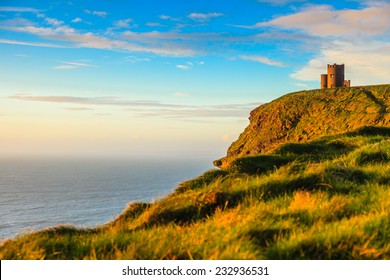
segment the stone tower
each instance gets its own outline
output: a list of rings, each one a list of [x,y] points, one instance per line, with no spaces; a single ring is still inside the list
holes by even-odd
[[[327,74],[321,74],[321,89],[327,88],[342,87],[350,87],[350,80],[344,80],[345,76],[344,71],[345,73],[345,69],[344,64],[338,65],[339,64],[334,64],[332,65],[328,64],[327,67]]]

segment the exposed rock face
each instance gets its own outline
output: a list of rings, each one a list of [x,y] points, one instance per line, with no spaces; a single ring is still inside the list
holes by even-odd
[[[271,152],[280,145],[286,142],[303,142],[323,136],[337,134],[353,130],[363,126],[385,126],[390,127],[390,85],[379,85],[348,88],[339,88],[305,91],[290,93],[271,102],[260,106],[250,113],[250,124],[239,137],[228,149],[227,156],[219,160],[214,161],[214,165],[221,168],[226,168],[233,159],[247,155],[262,154]]]

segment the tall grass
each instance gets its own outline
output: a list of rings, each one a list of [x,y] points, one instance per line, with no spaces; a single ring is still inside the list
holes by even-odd
[[[288,143],[278,148],[274,154],[240,159],[228,171],[212,170],[197,178],[180,184],[172,194],[151,204],[143,203],[132,203],[113,222],[91,229],[80,229],[70,226],[60,226],[25,235],[3,242],[0,248],[0,259],[390,259],[390,129],[367,128],[352,133],[322,138],[303,144]]]

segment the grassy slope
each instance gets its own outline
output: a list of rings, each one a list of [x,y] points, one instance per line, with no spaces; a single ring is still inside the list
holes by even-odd
[[[390,128],[378,127],[367,127],[356,131],[322,138],[306,143],[288,143],[278,147],[273,154],[253,156],[239,159],[232,163],[229,170],[212,170],[193,180],[182,183],[171,195],[152,204],[132,203],[115,221],[94,229],[79,229],[67,226],[61,226],[22,236],[4,243],[0,248],[0,259],[390,259]]]
[[[228,149],[226,157],[214,162],[217,167],[226,168],[234,158],[247,155],[272,152],[280,145],[287,142],[305,142],[319,137],[351,131],[365,125],[390,127],[390,85],[371,86],[303,91],[285,95],[269,103],[260,106],[252,111],[250,115],[250,124],[235,142]]]

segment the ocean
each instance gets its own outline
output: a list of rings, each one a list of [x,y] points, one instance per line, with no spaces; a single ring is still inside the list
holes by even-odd
[[[212,168],[210,160],[192,159],[158,159],[154,160],[148,159],[137,160],[123,159],[1,159],[0,164],[0,241],[6,238],[11,238],[23,233],[63,224],[69,224],[80,227],[91,227],[105,223],[112,220],[124,210],[129,202],[138,201],[150,202],[171,192],[181,181],[193,178]]]

